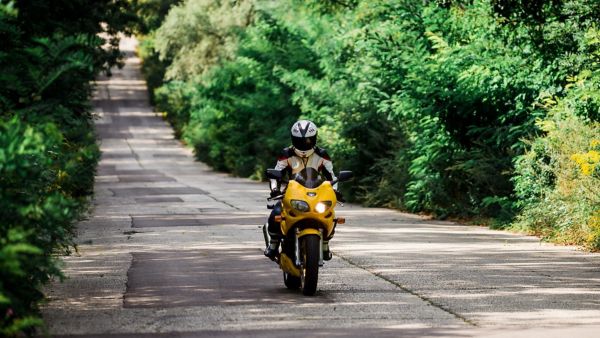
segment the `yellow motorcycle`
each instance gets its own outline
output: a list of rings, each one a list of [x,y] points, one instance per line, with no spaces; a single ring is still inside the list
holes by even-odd
[[[323,241],[331,239],[337,225],[345,223],[345,218],[336,217],[334,209],[338,201],[333,187],[335,183],[347,181],[354,177],[351,171],[341,171],[336,181],[324,180],[317,170],[310,168],[306,168],[294,176],[288,184],[284,194],[267,199],[271,200],[282,200],[282,212],[280,216],[276,216],[275,221],[280,222],[282,235],[280,246],[280,252],[275,261],[283,271],[284,284],[291,289],[301,288],[303,294],[311,296],[315,294],[317,287],[319,267],[323,266]],[[281,183],[283,172],[273,169],[267,169],[267,178],[274,179]],[[263,227],[263,232],[267,246],[270,240],[266,223]]]

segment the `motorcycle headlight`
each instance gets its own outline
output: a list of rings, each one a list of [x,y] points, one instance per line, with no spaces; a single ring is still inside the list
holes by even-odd
[[[306,212],[310,210],[310,208],[307,202],[300,200],[291,200],[291,206],[298,211],[302,212]]]
[[[332,205],[332,201],[322,201],[316,204],[315,209],[318,213],[323,213],[328,210],[331,206]]]

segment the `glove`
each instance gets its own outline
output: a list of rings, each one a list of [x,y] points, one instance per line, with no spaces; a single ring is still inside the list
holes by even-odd
[[[347,202],[346,201],[343,196],[341,192],[337,191],[335,191],[337,201],[343,203]]]
[[[270,193],[270,197],[272,198],[278,196],[282,194],[278,189],[274,189],[276,190],[272,190]]]

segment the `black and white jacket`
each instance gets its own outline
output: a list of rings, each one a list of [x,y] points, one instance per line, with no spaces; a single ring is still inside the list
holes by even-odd
[[[328,180],[332,180],[336,179],[333,169],[333,165],[331,160],[325,149],[317,147],[315,147],[313,152],[308,157],[301,157],[297,155],[293,147],[286,147],[282,152],[278,158],[275,168],[277,170],[283,170],[287,171],[290,177],[296,174],[306,168],[313,168],[320,172]],[[277,183],[275,180],[271,180],[271,190],[277,189]],[[336,183],[334,189],[338,188]]]

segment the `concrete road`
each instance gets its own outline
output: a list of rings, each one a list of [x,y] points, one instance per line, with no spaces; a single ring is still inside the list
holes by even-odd
[[[321,271],[317,296],[308,298],[283,286],[281,271],[261,254],[264,246],[260,228],[268,211],[265,207],[266,185],[218,173],[193,159],[192,152],[173,139],[172,130],[149,105],[138,59],[133,54],[135,41],[125,39],[122,45],[128,56],[125,69],[114,71],[112,78],[100,78],[94,103],[103,154],[96,179],[96,192],[91,215],[78,225],[78,253],[64,258],[67,281],[54,283],[47,289],[48,301],[42,310],[50,333],[55,336],[122,337],[311,337],[315,336],[394,337],[562,337],[567,336],[600,337],[600,255],[581,252],[574,248],[542,244],[535,238],[440,221],[394,211],[348,205],[337,210],[348,222],[340,227],[331,245],[335,256]]]

